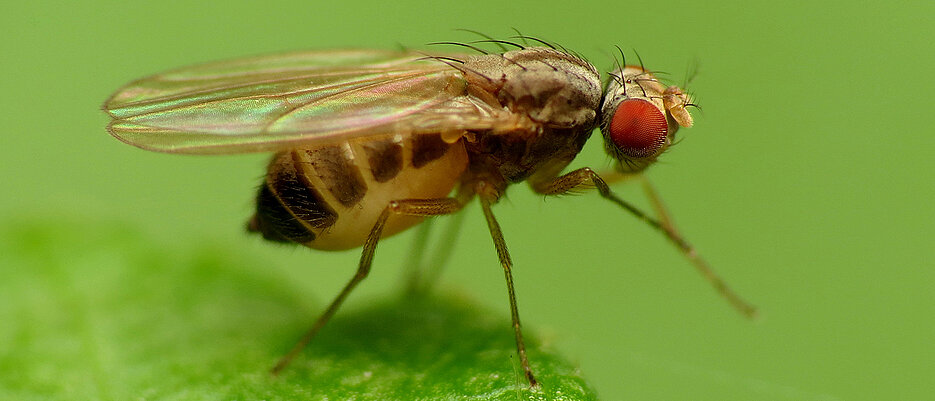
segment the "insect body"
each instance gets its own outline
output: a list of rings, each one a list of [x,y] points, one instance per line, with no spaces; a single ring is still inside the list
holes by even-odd
[[[517,349],[529,384],[537,385],[526,355],[512,281],[512,262],[491,207],[511,184],[526,181],[538,194],[557,195],[594,185],[602,195],[665,234],[736,307],[751,315],[754,310],[730,292],[675,230],[650,185],[645,185],[660,217],[655,220],[612,193],[602,177],[587,167],[561,174],[579,152],[595,127],[601,126],[607,150],[616,159],[616,176],[639,174],[671,144],[679,126],[691,126],[690,98],[677,87],[666,87],[642,67],[626,66],[616,69],[603,91],[598,70],[582,58],[551,47],[521,47],[517,50],[485,55],[426,55],[414,52],[359,51],[303,52],[216,63],[177,70],[136,81],[117,91],[103,107],[114,119],[108,130],[121,140],[146,149],[168,152],[205,154],[276,151],[257,197],[257,208],[247,227],[272,241],[291,242],[326,250],[363,247],[358,271],[301,340],[273,369],[276,373],[290,362],[330,319],[346,297],[369,272],[378,240],[416,224],[424,217],[455,213],[474,198],[479,198],[507,283]]]
[[[422,134],[375,140],[352,140],[337,144],[287,150],[279,153],[271,161],[266,182],[261,186],[257,201],[257,212],[248,225],[248,230],[260,232],[265,238],[276,241],[299,243],[315,249],[332,250],[355,248],[362,245],[381,212],[391,201],[405,199],[436,199],[446,197],[457,184],[468,163],[467,153],[461,143],[447,144],[437,135]],[[388,220],[381,236],[386,237],[418,223],[420,218],[413,216],[399,216]]]

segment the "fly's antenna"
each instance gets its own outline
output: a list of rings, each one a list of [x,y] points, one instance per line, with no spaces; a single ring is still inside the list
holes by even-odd
[[[686,94],[690,100],[686,103],[685,103],[684,107],[693,107],[700,111],[700,112],[703,111],[700,105],[699,105],[695,103],[696,97],[697,96],[693,93]]]
[[[684,94],[687,96],[687,102],[682,106],[687,107],[693,107],[699,111],[699,112],[703,112],[701,106],[694,102],[697,100],[696,96],[694,92],[689,92]]]
[[[684,89],[692,82],[697,75],[699,71],[699,62],[697,58],[692,58],[694,59],[689,60],[686,70],[686,74],[681,85],[681,88]]]
[[[488,56],[489,52],[485,50],[475,46],[469,44],[457,42],[431,42],[426,45],[452,45],[459,46],[471,49],[483,54]]]

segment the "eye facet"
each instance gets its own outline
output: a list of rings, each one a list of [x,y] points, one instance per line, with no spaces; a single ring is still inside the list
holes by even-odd
[[[621,102],[613,115],[609,128],[609,136],[614,145],[625,155],[632,158],[644,158],[652,156],[666,143],[668,131],[668,125],[665,115],[651,102],[641,99],[628,99]]]

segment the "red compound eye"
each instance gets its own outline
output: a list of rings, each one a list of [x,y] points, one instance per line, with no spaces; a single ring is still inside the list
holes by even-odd
[[[625,155],[632,158],[645,158],[653,155],[665,144],[668,130],[668,124],[666,118],[655,105],[648,101],[640,99],[629,99],[621,102],[614,114],[609,127],[609,137],[616,147]]]

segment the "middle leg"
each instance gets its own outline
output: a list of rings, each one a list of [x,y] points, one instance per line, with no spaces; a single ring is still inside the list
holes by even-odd
[[[491,205],[499,196],[492,187],[483,182],[479,182],[476,186],[475,190],[480,199],[483,211],[497,254],[505,275],[511,311],[511,317],[518,354],[525,375],[531,387],[536,388],[538,384],[530,367],[522,334],[512,275],[512,263],[502,231],[491,209]]]

